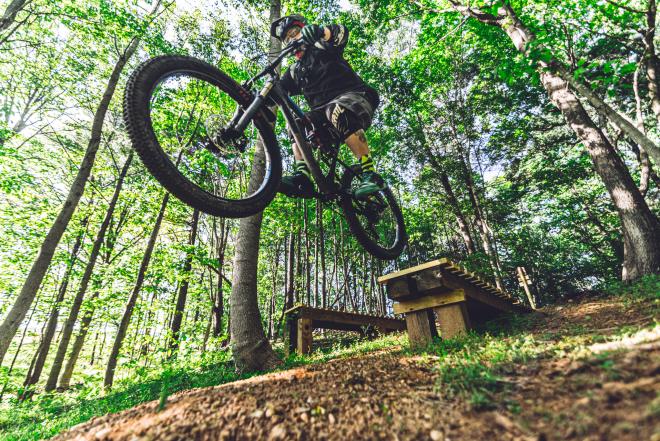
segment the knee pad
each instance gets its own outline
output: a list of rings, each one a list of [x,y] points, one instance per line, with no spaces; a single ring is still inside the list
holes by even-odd
[[[337,103],[331,103],[326,109],[326,116],[334,128],[338,130],[344,139],[355,132],[363,128],[360,119],[350,110]]]

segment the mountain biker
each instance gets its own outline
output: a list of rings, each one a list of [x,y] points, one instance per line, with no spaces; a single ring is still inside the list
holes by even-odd
[[[271,23],[271,35],[286,45],[295,39],[302,39],[304,43],[294,54],[297,60],[282,75],[281,84],[290,96],[303,94],[311,109],[307,114],[313,122],[326,118],[343,137],[346,144],[359,161],[360,169],[360,183],[353,194],[359,198],[364,198],[375,192],[383,189],[383,183],[380,177],[376,174],[364,131],[371,125],[373,114],[379,103],[378,93],[363,81],[342,56],[348,39],[348,30],[343,25],[335,24],[324,26],[308,24],[305,18],[300,15],[288,15]],[[309,170],[297,145],[293,144],[295,163],[293,175],[283,177],[279,191],[289,196],[298,197],[309,197],[314,193],[314,189]]]

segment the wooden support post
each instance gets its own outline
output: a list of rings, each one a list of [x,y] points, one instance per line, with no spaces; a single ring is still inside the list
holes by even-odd
[[[296,351],[297,347],[297,334],[298,336],[297,327],[297,318],[287,315],[286,320],[286,325],[285,327],[287,335],[284,338],[285,343],[288,339],[288,343],[286,346],[287,351],[286,352],[287,356],[292,354]]]
[[[528,276],[524,267],[517,267],[517,274],[519,281],[520,286],[522,286],[524,290],[530,304],[531,308],[535,310],[537,309],[533,294],[532,293],[529,286],[530,280],[529,276]]]
[[[308,318],[299,318],[297,321],[297,353],[300,355],[308,354],[311,353],[312,345],[312,320]]]
[[[409,341],[411,348],[417,348],[426,346],[431,341],[433,336],[432,327],[435,328],[435,324],[429,318],[429,310],[422,310],[420,311],[415,311],[407,313],[405,317],[406,319],[407,330]]]
[[[470,326],[470,323],[465,302],[462,302],[434,308],[436,313],[440,330],[440,337],[444,339],[452,338],[463,333],[465,333]]]
[[[460,302],[466,302],[464,290],[459,289],[436,294],[428,295],[420,298],[393,303],[393,310],[395,314],[406,314],[410,312],[430,309],[439,306]]]

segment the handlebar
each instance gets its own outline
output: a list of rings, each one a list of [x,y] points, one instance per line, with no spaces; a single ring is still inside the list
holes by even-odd
[[[296,39],[298,40],[294,40],[281,50],[278,56],[266,67],[259,73],[244,83],[244,87],[249,87],[256,81],[269,73],[275,75],[275,69],[283,60],[287,56],[291,53],[305,44],[301,39]]]

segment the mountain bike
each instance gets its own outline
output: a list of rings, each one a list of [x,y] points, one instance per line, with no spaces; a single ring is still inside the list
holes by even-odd
[[[383,183],[381,190],[361,200],[354,196],[353,191],[358,184],[359,167],[342,161],[339,156],[342,141],[338,132],[330,125],[311,120],[281,87],[277,68],[284,59],[302,44],[299,39],[286,47],[259,73],[241,84],[214,66],[192,57],[176,55],[159,56],[142,63],[129,77],[124,96],[124,120],[132,144],[148,171],[172,194],[188,205],[211,215],[233,218],[247,217],[260,212],[273,200],[279,187],[282,173],[282,159],[278,138],[274,131],[277,105],[281,110],[291,138],[298,144],[318,189],[312,196],[324,203],[337,202],[344,214],[352,234],[369,253],[380,259],[394,259],[400,255],[407,240],[402,212],[390,188]],[[257,83],[263,79],[263,85],[257,89]]]

